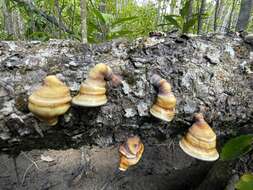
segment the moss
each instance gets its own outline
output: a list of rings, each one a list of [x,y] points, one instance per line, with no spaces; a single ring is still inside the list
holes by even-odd
[[[29,112],[28,105],[27,107],[28,103],[28,98],[26,94],[24,92],[23,94],[19,94],[19,96],[15,98],[15,106],[18,110],[22,112],[27,113]]]
[[[129,85],[135,85],[137,81],[137,78],[136,80],[135,76],[133,72],[131,72],[124,70],[122,73],[123,78],[126,80]]]
[[[55,74],[61,72],[61,64],[64,63],[63,59],[59,57],[49,57],[47,61],[49,63],[46,66],[46,70],[48,74]]]

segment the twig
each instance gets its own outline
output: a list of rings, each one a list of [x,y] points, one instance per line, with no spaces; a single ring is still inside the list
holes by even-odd
[[[84,148],[84,147],[83,145],[80,149],[81,155],[80,165],[81,165],[78,169],[78,170],[72,179],[70,179],[69,184],[69,186],[71,186],[79,184],[84,175],[86,176],[88,174],[89,164],[89,159],[86,157],[87,153]]]
[[[37,163],[30,158],[22,151],[21,153],[29,160],[32,162],[39,171],[43,171],[38,167]]]
[[[0,81],[0,86],[1,86],[7,90],[9,94],[9,95],[14,96],[15,92],[14,94],[14,88],[12,86],[1,80]]]
[[[23,152],[20,153],[23,154],[25,158],[26,158],[32,162],[33,163],[29,165],[24,173],[24,176],[23,174],[21,185],[23,185],[24,184],[27,173],[32,166],[35,165],[35,166],[39,171],[43,171],[38,167],[37,163],[30,158]]]
[[[18,185],[20,183],[19,176],[19,174],[17,168],[16,158],[13,158],[14,167],[17,181]]]
[[[37,8],[35,5],[24,0],[11,0],[13,1],[23,5],[29,9],[30,11],[35,13],[41,16],[65,32],[70,33],[68,34],[74,35],[74,32],[67,28],[62,22],[60,24],[54,16],[46,14],[45,12]]]
[[[21,185],[23,185],[25,181],[26,175],[28,171],[34,164],[33,163],[29,165],[24,173],[24,176],[23,174]]]
[[[113,176],[109,177],[111,178],[108,177],[104,183],[101,189],[99,190],[105,190],[109,184],[112,184],[117,178],[118,177],[120,176],[121,172],[119,169],[116,169],[114,172]]]

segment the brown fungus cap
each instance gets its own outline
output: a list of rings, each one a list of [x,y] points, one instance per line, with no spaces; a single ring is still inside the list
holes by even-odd
[[[159,89],[158,95],[156,100],[154,104],[152,106],[150,110],[150,113],[155,117],[165,121],[169,122],[174,118],[175,112],[176,102],[176,98],[171,91],[171,85],[164,79],[163,79],[158,75],[153,75],[151,78],[151,83]]]
[[[204,119],[203,115],[200,113],[194,115],[195,122],[189,129],[187,133],[182,139],[179,143],[180,146],[184,152],[193,157],[201,160],[208,161],[214,161],[218,159],[219,155],[216,149],[216,135],[212,129]]]
[[[139,137],[137,136],[132,136],[134,137],[129,137],[126,141],[126,142],[119,146],[120,159],[119,170],[124,171],[125,171],[131,166],[137,164],[139,160],[140,160],[144,150],[144,146]]]
[[[69,88],[63,83],[62,83],[56,76],[52,75],[45,77],[43,86],[39,88],[39,89],[32,93],[28,100],[29,100],[28,106],[29,110],[39,118],[45,121],[50,125],[52,126],[58,123],[58,116],[63,114],[69,109],[70,105],[71,98]]]
[[[72,103],[79,106],[90,107],[95,107],[103,105],[107,103],[106,90],[106,80],[112,80],[112,82],[116,85],[120,84],[121,80],[117,75],[113,74],[113,73],[110,67],[105,64],[100,64],[95,65],[95,67],[90,70],[88,77],[81,85],[79,92],[79,94],[72,99]]]

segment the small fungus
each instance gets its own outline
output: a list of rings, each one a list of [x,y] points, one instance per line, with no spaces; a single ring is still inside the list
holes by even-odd
[[[36,91],[32,93],[28,100],[28,107],[30,111],[34,114],[40,119],[45,121],[51,126],[56,125],[58,121],[58,116],[63,114],[69,109],[71,100],[70,91],[68,87],[55,76],[53,75],[52,75],[45,77],[43,86],[41,87]]]
[[[216,135],[212,129],[204,119],[203,114],[199,113],[194,115],[195,122],[189,129],[186,135],[182,139],[179,143],[180,146],[184,152],[193,157],[201,160],[208,161],[214,161],[218,159],[219,155],[216,149]]]
[[[121,82],[121,78],[113,73],[110,67],[105,64],[97,64],[89,73],[88,77],[81,85],[79,92],[79,94],[72,99],[72,103],[79,106],[90,107],[95,107],[103,105],[107,103],[106,90],[106,80],[111,80],[113,85],[116,86],[120,84]]]
[[[140,160],[144,150],[144,146],[139,137],[137,136],[132,136],[127,139],[126,142],[121,145],[120,146],[119,151],[120,155],[120,159],[119,170],[121,171],[125,171],[131,166],[137,164],[139,160]]]
[[[155,103],[152,106],[150,110],[150,113],[154,116],[162,120],[170,122],[174,117],[175,113],[176,102],[176,98],[175,97],[171,91],[171,85],[164,79],[157,75],[153,75],[151,78],[151,83],[159,89],[158,96]]]

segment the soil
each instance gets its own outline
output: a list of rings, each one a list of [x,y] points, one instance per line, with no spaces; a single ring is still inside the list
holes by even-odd
[[[145,189],[152,190],[156,189],[160,190],[167,189],[173,190],[188,189],[192,189],[203,180],[213,163],[198,161],[188,156],[181,151],[178,146],[169,146],[163,144],[146,147],[142,159],[137,165],[130,168],[125,172],[121,172],[117,171],[118,163],[118,150],[117,146],[104,148],[96,147],[82,147],[79,149],[55,150],[34,150],[27,152],[21,152],[18,156],[14,158],[2,153],[0,157],[0,186],[2,190],[61,190],[65,189],[78,190],[99,190],[134,189],[138,190]]]

